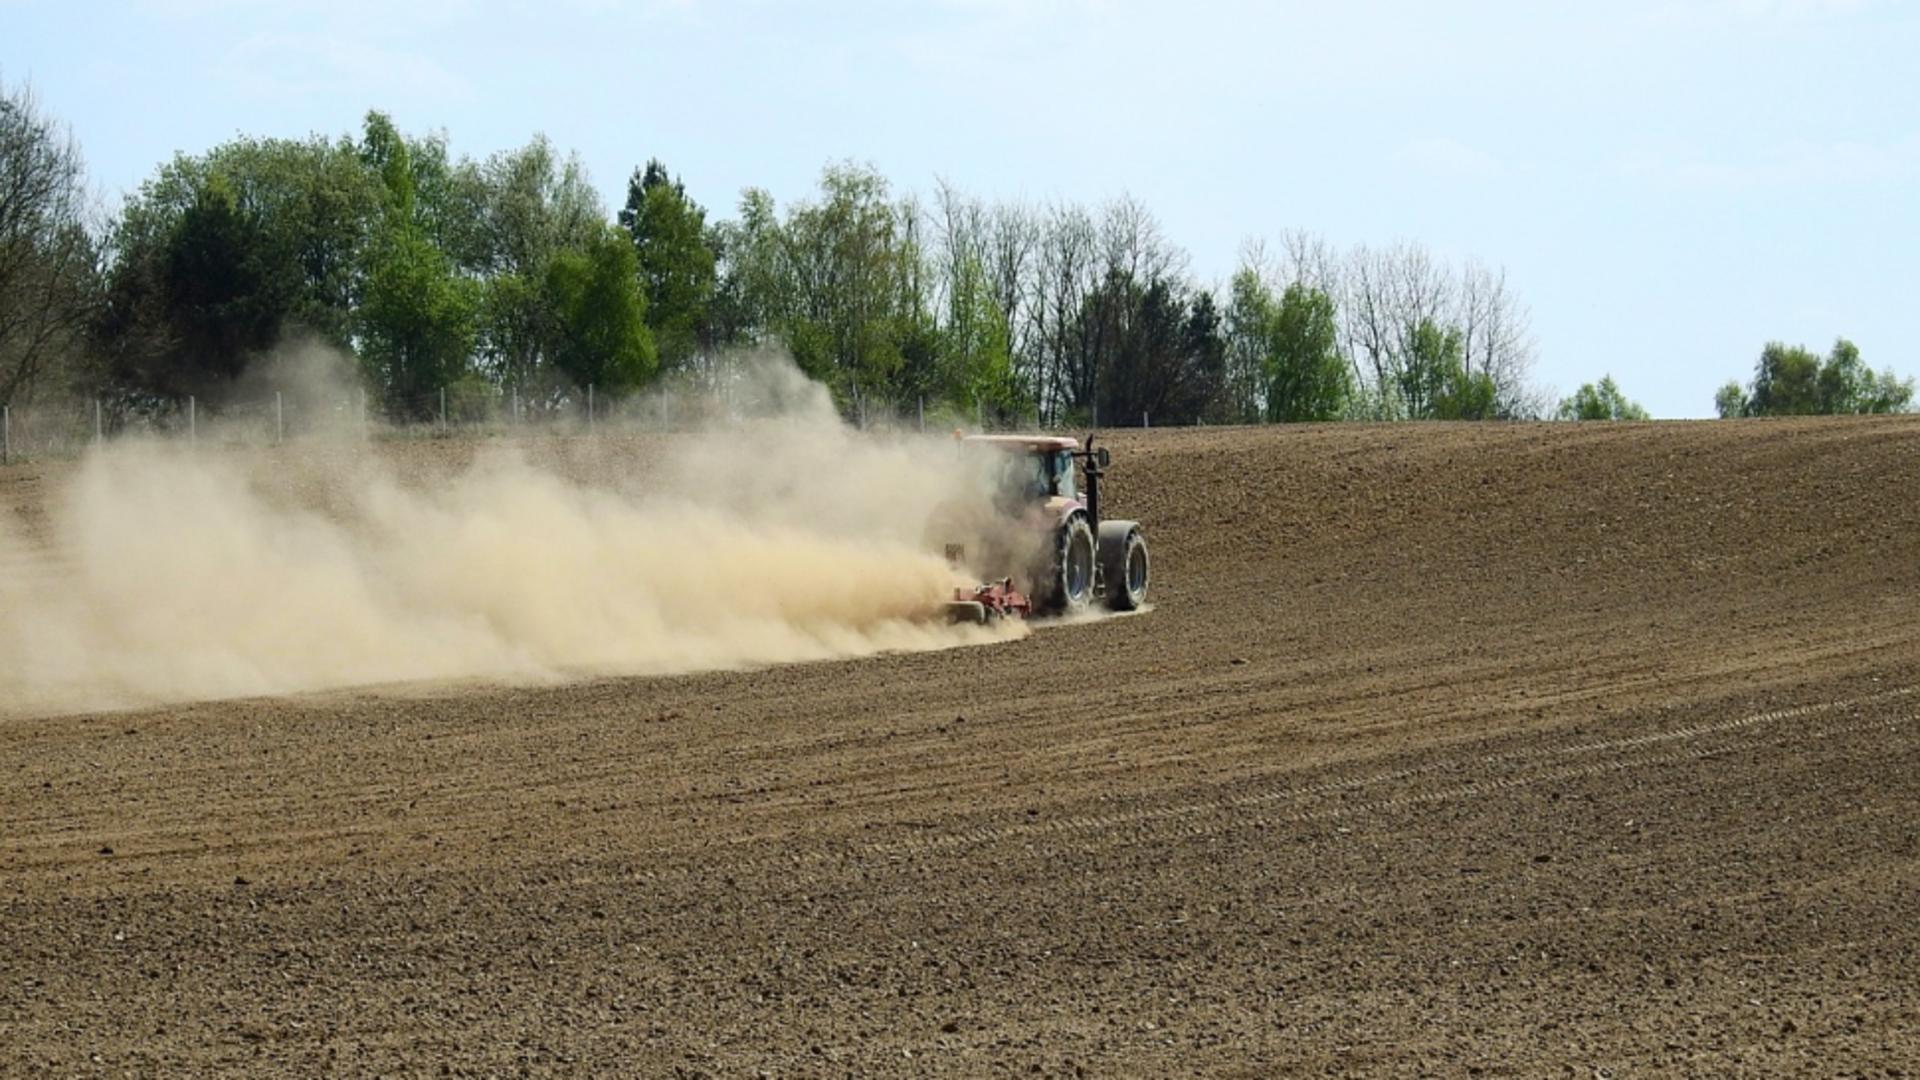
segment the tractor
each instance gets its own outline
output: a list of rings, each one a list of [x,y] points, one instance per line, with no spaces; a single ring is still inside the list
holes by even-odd
[[[1111,461],[1107,448],[1095,448],[1092,434],[1082,444],[1067,436],[973,435],[961,438],[964,450],[998,455],[989,473],[995,477],[994,501],[998,512],[1019,542],[1003,545],[988,561],[1010,559],[1018,565],[996,567],[1004,576],[971,589],[957,589],[947,611],[952,620],[982,623],[1031,615],[1073,616],[1088,612],[1098,604],[1117,612],[1133,611],[1144,605],[1151,573],[1147,544],[1138,522],[1101,518],[1101,481]],[[947,558],[957,565],[966,558],[965,546],[948,544]]]

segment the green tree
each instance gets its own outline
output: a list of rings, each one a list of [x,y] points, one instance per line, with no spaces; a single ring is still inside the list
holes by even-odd
[[[361,153],[363,162],[379,178],[384,217],[368,259],[363,298],[356,313],[362,363],[378,387],[386,413],[395,418],[423,418],[436,414],[443,390],[468,378],[478,337],[480,287],[473,279],[458,275],[449,257],[430,237],[425,223],[418,214],[417,184],[408,147],[381,113],[368,116]]]
[[[1806,347],[1770,342],[1763,348],[1753,379],[1744,394],[1738,384],[1730,382],[1716,394],[1716,409],[1722,417],[1858,414],[1902,412],[1910,406],[1914,391],[1912,380],[1876,372],[1862,362],[1857,346],[1841,337],[1824,360]]]
[[[480,361],[492,379],[514,386],[524,401],[554,404],[566,395],[566,377],[553,366],[559,343],[559,313],[553,309],[547,283],[548,267],[564,252],[585,252],[605,229],[605,213],[577,158],[562,159],[545,136],[536,135],[522,147],[491,155],[483,166],[464,162],[453,169],[444,199],[452,206],[470,206],[470,224],[449,251],[460,268],[487,281],[480,306]],[[416,213],[425,228],[437,213]],[[434,177],[435,169],[426,169],[423,177]]]
[[[903,312],[898,305],[908,258],[918,258],[901,244],[899,222],[884,178],[870,169],[836,165],[823,172],[821,201],[792,211],[786,228],[799,276],[802,323],[810,324],[802,338],[826,345],[826,354],[812,357],[815,370],[825,370],[832,381],[870,393],[882,391],[903,362],[899,346]]]
[[[1626,398],[1610,375],[1606,375],[1597,384],[1585,383],[1572,395],[1562,401],[1558,408],[1559,418],[1566,420],[1647,420],[1649,415],[1640,405]]]
[[[199,156],[179,156],[158,171],[126,205],[109,233],[115,257],[108,270],[106,305],[97,331],[113,376],[129,394],[168,397],[190,394],[217,401],[254,357],[296,332],[347,348],[369,244],[384,211],[385,189],[351,144],[314,138],[306,141],[239,139]]]
[[[1730,380],[1717,391],[1715,397],[1715,405],[1718,416],[1723,419],[1736,418],[1747,414],[1747,396],[1740,384],[1734,380]]]
[[[1748,397],[1748,414],[1760,416],[1811,415],[1823,411],[1819,382],[1821,359],[1805,347],[1789,347],[1777,342],[1769,342],[1763,350]]]
[[[1902,413],[1909,410],[1915,394],[1915,384],[1913,378],[1899,378],[1889,370],[1878,373],[1868,372],[1867,387],[1861,399],[1861,407],[1855,411],[1876,414]]]
[[[603,229],[602,234],[582,251],[563,251],[550,262],[546,283],[550,306],[556,317],[558,346],[554,356],[554,367],[577,387],[594,387],[600,393],[617,397],[640,387],[652,377],[659,363],[655,345],[646,321],[646,299],[641,290],[632,238],[621,230]]]
[[[1006,319],[995,299],[986,274],[977,259],[967,258],[961,262],[949,287],[948,320],[935,339],[932,355],[921,355],[922,349],[911,349],[905,355],[908,371],[924,366],[933,373],[933,379],[903,388],[916,397],[922,394],[950,402],[969,414],[977,410],[1003,420],[1025,413],[1027,399],[1014,372]]]
[[[1202,292],[1189,299],[1175,281],[1157,277],[1143,284],[1123,270],[1113,270],[1082,304],[1068,366],[1071,378],[1069,412],[1080,416],[1095,413],[1088,405],[1096,402],[1098,422],[1112,426],[1131,426],[1146,422],[1175,425],[1199,422],[1216,399],[1225,372],[1226,346],[1221,333],[1222,319],[1210,295]]]
[[[1253,423],[1268,415],[1268,389],[1271,378],[1268,369],[1271,333],[1275,318],[1276,300],[1256,265],[1243,265],[1230,280],[1223,332],[1226,351],[1226,375],[1219,419],[1232,423]]]
[[[1498,415],[1498,388],[1492,376],[1485,372],[1467,372],[1462,369],[1455,369],[1450,372],[1441,392],[1433,402],[1432,418],[1440,420],[1465,420],[1478,421],[1495,419]]]
[[[1460,331],[1430,320],[1422,320],[1414,329],[1395,377],[1401,399],[1409,419],[1458,420],[1484,420],[1496,417],[1498,389],[1493,378],[1485,371],[1469,373],[1465,370]]]
[[[1434,419],[1436,402],[1444,393],[1454,373],[1461,369],[1461,341],[1458,333],[1428,320],[1422,320],[1414,329],[1407,346],[1404,361],[1394,376],[1408,417],[1414,419]]]
[[[1325,291],[1297,283],[1289,285],[1272,315],[1263,367],[1266,386],[1266,419],[1279,422],[1321,421],[1339,418],[1347,406],[1350,389],[1348,365],[1338,348],[1338,330],[1333,301]]]
[[[478,288],[472,280],[456,276],[446,255],[413,228],[400,227],[380,244],[369,269],[365,298],[357,313],[362,361],[378,388],[387,414],[397,419],[421,419],[436,413],[439,391],[466,378],[477,339]]]
[[[709,313],[715,339],[727,342],[762,342],[781,335],[787,315],[795,309],[786,234],[773,199],[764,189],[748,188],[741,194],[737,220],[718,221],[709,232],[709,245],[716,254],[716,291]]]
[[[1889,373],[1877,373],[1862,362],[1858,348],[1844,337],[1837,340],[1820,369],[1818,380],[1820,411],[1829,414],[1878,414],[1904,411],[1913,397],[1913,380],[1901,380]]]
[[[1186,297],[1186,315],[1181,336],[1180,362],[1175,366],[1175,380],[1162,397],[1160,408],[1166,423],[1198,423],[1219,412],[1219,405],[1225,394],[1227,372],[1226,345],[1223,333],[1224,320],[1211,291],[1193,290]]]
[[[664,368],[677,369],[713,344],[708,317],[716,286],[716,257],[710,245],[705,210],[687,196],[682,183],[669,175],[663,163],[653,160],[631,177],[626,204],[619,214],[619,223],[629,234],[636,250],[640,277],[647,300],[647,316]]]
[[[554,405],[565,395],[566,385],[549,364],[557,339],[557,317],[552,308],[544,274],[537,278],[515,273],[499,273],[485,279],[479,288],[478,321],[478,348],[488,375],[504,387],[511,387],[526,406]]]

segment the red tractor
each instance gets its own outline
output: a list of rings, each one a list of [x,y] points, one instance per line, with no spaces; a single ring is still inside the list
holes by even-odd
[[[955,621],[987,622],[1000,618],[1038,614],[1068,616],[1084,613],[1099,603],[1114,611],[1132,611],[1144,605],[1150,578],[1150,559],[1142,530],[1138,522],[1101,519],[1100,484],[1111,459],[1108,449],[1094,447],[1092,434],[1082,444],[1069,437],[975,435],[961,440],[966,449],[1000,455],[989,473],[995,477],[994,503],[1017,542],[1000,544],[988,557],[1005,576],[976,588],[957,590],[948,612]],[[966,558],[965,546],[949,544],[947,557],[958,564]]]

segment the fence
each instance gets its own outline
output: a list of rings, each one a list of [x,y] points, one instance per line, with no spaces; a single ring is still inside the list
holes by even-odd
[[[102,398],[22,407],[0,406],[0,466],[33,459],[72,457],[97,444],[123,437],[169,438],[191,444],[269,446],[316,435],[393,438],[507,434],[521,431],[558,435],[592,435],[606,429],[624,432],[677,432],[778,415],[791,403],[751,393],[647,394],[609,401],[590,386],[583,392],[526,397],[519,390],[456,384],[380,406],[359,389],[333,393],[276,392],[209,408],[194,397],[133,403]],[[854,395],[842,419],[861,429],[941,431],[962,427],[982,431],[1043,429],[1037,415],[1021,418],[998,415],[977,407],[970,411],[917,399],[906,406]]]

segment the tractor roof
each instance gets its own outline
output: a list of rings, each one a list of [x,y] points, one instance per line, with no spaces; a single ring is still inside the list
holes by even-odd
[[[1069,451],[1078,449],[1079,445],[1072,437],[1037,435],[967,435],[962,438],[965,443],[983,445],[1010,451],[1024,451],[1045,453],[1065,450]]]

